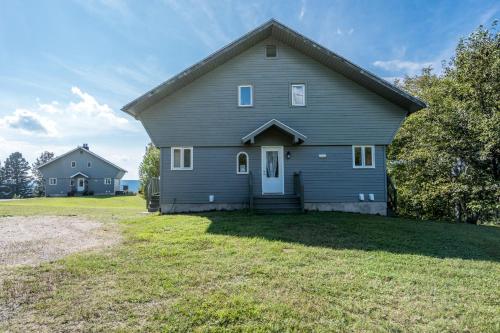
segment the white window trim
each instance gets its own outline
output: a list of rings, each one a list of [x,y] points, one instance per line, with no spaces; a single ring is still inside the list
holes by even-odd
[[[171,170],[181,170],[179,171],[186,170],[193,170],[194,161],[193,158],[193,154],[194,150],[193,147],[171,147]],[[175,149],[180,149],[181,155],[180,154],[181,167],[174,167],[174,150],[177,150]],[[183,166],[184,162],[184,153],[186,149],[190,149],[190,157],[191,164],[189,168],[187,168]]]
[[[112,185],[112,179],[110,178],[104,178],[104,185]]]
[[[71,168],[76,168],[76,161],[72,161],[70,162]]]
[[[375,168],[375,146],[373,145],[353,145],[352,148],[352,162],[353,168],[360,169]],[[372,150],[372,165],[370,166],[366,166],[365,163],[365,148],[369,146]],[[361,156],[362,162],[361,166],[356,166],[355,163],[355,148],[361,148]]]
[[[236,168],[237,174],[248,174],[249,172],[249,157],[247,153],[245,152],[239,152],[236,157]],[[240,154],[242,154],[246,155],[246,172],[240,172],[239,169],[239,158]]]
[[[87,161],[87,168],[91,168],[92,166],[92,165],[91,161]]]
[[[306,90],[307,88],[305,83],[292,83],[290,87],[290,100],[291,106],[296,107],[305,107],[307,103],[307,95]],[[294,104],[293,93],[293,88],[298,86],[303,86],[304,88],[304,103],[302,104]]]
[[[57,178],[49,178],[49,185],[53,186],[57,185]]]
[[[238,107],[253,107],[253,98],[254,100],[253,93],[253,85],[239,85],[238,88]],[[249,87],[250,89],[250,104],[248,105],[242,105],[241,102],[241,88],[246,88],[244,87]]]

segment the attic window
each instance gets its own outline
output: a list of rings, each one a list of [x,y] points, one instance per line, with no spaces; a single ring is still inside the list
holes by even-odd
[[[276,58],[277,56],[277,49],[276,45],[266,45],[266,57],[269,58]]]

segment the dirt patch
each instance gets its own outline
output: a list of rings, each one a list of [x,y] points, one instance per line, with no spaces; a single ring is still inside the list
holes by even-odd
[[[66,216],[15,216],[0,218],[0,269],[20,265],[36,265],[45,261],[52,261],[75,252],[106,247],[115,244],[120,241],[120,236],[112,226],[78,217]]]

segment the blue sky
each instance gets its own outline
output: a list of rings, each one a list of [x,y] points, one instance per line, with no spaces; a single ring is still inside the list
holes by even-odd
[[[432,65],[439,70],[442,60],[450,57],[459,38],[467,35],[480,24],[488,24],[500,16],[500,3],[496,1],[314,1],[222,1],[161,0],[141,1],[100,0],[76,1],[57,0],[35,1],[18,1],[0,0],[0,160],[4,161],[10,151],[19,150],[31,161],[44,149],[60,154],[84,142],[90,143],[91,149],[127,169],[126,179],[137,179],[137,169],[148,138],[140,123],[118,110],[126,103],[252,29],[273,17],[285,24],[363,67],[388,80],[417,73],[423,66]]]

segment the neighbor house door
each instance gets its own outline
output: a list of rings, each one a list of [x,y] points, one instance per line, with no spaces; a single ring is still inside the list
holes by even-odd
[[[85,187],[85,179],[83,178],[78,178],[77,183],[77,191],[84,191]]]
[[[262,194],[284,194],[284,167],[283,148],[282,146],[272,147],[268,147],[262,146]]]

